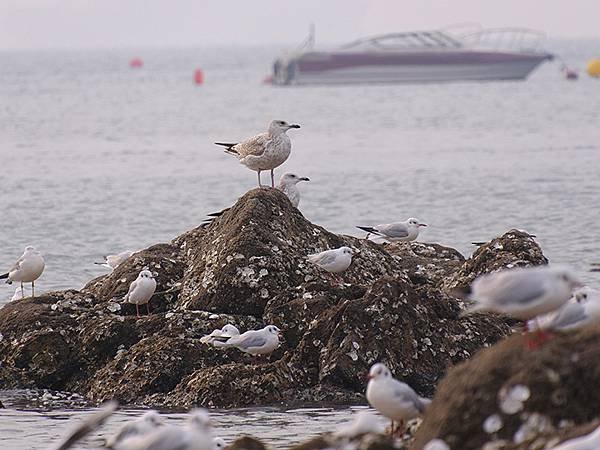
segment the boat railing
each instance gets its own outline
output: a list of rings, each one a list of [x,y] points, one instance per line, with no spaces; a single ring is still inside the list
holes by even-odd
[[[546,34],[542,32],[525,28],[511,27],[502,28],[484,29],[458,36],[461,41],[468,47],[482,49],[518,51],[525,52],[540,53],[544,51],[543,46],[546,39]]]

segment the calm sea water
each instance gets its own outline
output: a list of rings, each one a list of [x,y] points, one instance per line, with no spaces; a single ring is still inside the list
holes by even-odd
[[[355,227],[416,216],[430,225],[421,239],[455,247],[468,256],[474,249],[470,242],[489,239],[515,226],[536,234],[547,256],[554,262],[572,266],[587,283],[600,288],[600,273],[590,272],[591,264],[600,262],[598,239],[600,176],[600,82],[583,75],[578,82],[566,82],[560,75],[557,62],[543,65],[528,81],[429,85],[375,85],[328,87],[277,88],[261,84],[277,48],[213,48],[209,49],[75,52],[34,52],[0,53],[0,198],[3,204],[0,219],[0,267],[8,267],[29,243],[35,245],[46,255],[47,269],[37,284],[39,291],[78,287],[104,271],[92,264],[105,254],[164,242],[198,224],[208,213],[229,205],[256,183],[256,176],[212,144],[217,140],[238,140],[262,131],[271,119],[280,118],[303,125],[301,129],[289,131],[294,144],[291,157],[278,172],[292,171],[312,179],[302,186],[301,209],[307,218],[335,232],[357,234]],[[0,439],[26,440],[25,448],[38,448],[59,432],[72,411],[38,412],[11,410],[2,413]],[[236,430],[255,419],[266,428],[263,437],[276,441],[305,434],[307,419],[326,426],[319,412],[267,412],[260,410],[222,413]],[[600,41],[551,42],[550,48],[580,70],[589,58],[600,55]],[[130,70],[127,64],[132,55],[141,57],[146,64],[142,70]],[[205,85],[195,87],[191,77],[195,68],[204,69]],[[15,287],[0,285],[0,303],[11,297]]]

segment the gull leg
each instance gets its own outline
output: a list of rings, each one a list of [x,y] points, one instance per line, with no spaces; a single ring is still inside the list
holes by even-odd
[[[35,296],[34,280],[33,282],[32,280],[32,298],[36,297]]]
[[[390,436],[393,436],[394,434],[394,422],[392,419],[390,429]]]
[[[148,317],[150,314],[149,303],[150,302],[146,303],[147,313]]]
[[[139,310],[139,306],[136,302],[136,317],[139,318],[140,316]]]
[[[400,438],[404,433],[405,429],[404,424],[404,420],[401,420],[399,423],[398,431]]]
[[[270,170],[271,178],[271,187],[275,188],[274,181],[274,169],[272,169]]]
[[[21,288],[22,298],[24,298],[24,289],[23,282],[21,282]]]
[[[261,170],[258,170],[257,173],[258,178],[258,182],[259,188],[262,187],[260,175],[261,174]]]

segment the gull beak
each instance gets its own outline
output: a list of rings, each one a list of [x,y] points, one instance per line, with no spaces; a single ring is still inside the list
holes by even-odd
[[[418,226],[421,227],[427,227],[428,225],[424,223],[419,223]]]
[[[370,380],[374,378],[373,376],[369,374],[368,376],[367,374],[367,379]]]
[[[287,126],[290,128],[294,128],[298,129],[301,128],[299,124],[291,124]]]
[[[309,181],[311,180],[307,177],[302,177],[298,180],[303,181]]]

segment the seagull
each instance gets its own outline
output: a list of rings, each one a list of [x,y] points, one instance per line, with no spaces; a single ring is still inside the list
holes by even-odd
[[[535,267],[517,268],[486,274],[479,277],[472,283],[469,298],[476,302],[462,315],[483,311],[492,311],[507,315],[520,320],[527,320],[558,309],[568,301],[574,289],[582,285],[569,270],[560,267],[546,266],[537,266]]]
[[[280,329],[274,325],[269,325],[259,330],[250,330],[238,336],[233,336],[224,342],[214,341],[214,347],[233,347],[250,354],[254,356],[268,354],[272,353],[279,345],[279,335]]]
[[[381,224],[371,227],[358,226],[356,227],[368,233],[366,237],[368,239],[370,234],[374,234],[377,236],[381,237],[390,242],[399,242],[414,241],[418,236],[421,227],[426,227],[428,224],[422,223],[416,218],[410,218],[404,222],[400,222],[385,224]]]
[[[313,254],[307,256],[308,261],[318,266],[331,274],[337,274],[346,270],[351,264],[354,253],[350,247],[344,246],[337,249],[327,250],[319,253]]]
[[[371,368],[368,376],[369,380],[367,387],[366,396],[369,404],[384,416],[392,420],[391,432],[394,433],[394,421],[400,422],[400,430],[403,432],[404,422],[412,419],[422,414],[430,403],[430,400],[419,396],[410,386],[393,378],[388,368],[383,363],[376,363]]]
[[[95,262],[94,264],[103,266],[109,268],[113,270],[121,264],[131,256],[133,255],[133,251],[128,250],[117,254],[104,256],[105,262]]]
[[[300,200],[300,191],[298,190],[297,183],[304,181],[310,181],[310,179],[306,177],[299,177],[298,175],[291,173],[286,173],[282,175],[276,188],[285,194],[288,198],[294,207],[298,207]]]
[[[107,448],[117,448],[121,442],[134,436],[138,436],[145,435],[154,431],[164,423],[162,418],[157,411],[151,410],[134,420],[127,423],[120,429],[116,435],[107,440],[106,445]]]
[[[131,283],[128,293],[125,296],[123,300],[136,305],[136,313],[137,317],[140,317],[139,310],[139,304],[146,304],[148,314],[150,314],[148,303],[156,289],[156,281],[153,275],[150,271],[145,269],[140,272],[136,280]]]
[[[565,441],[558,445],[552,448],[551,450],[597,450],[600,446],[600,425],[594,431],[586,435],[575,438]]]
[[[540,321],[542,323],[541,328],[546,329],[562,331],[578,329],[593,323],[600,321],[600,293],[587,288],[583,288],[575,292],[574,298],[559,309],[549,319],[545,319],[543,315]]]
[[[116,401],[111,401],[102,405],[100,410],[87,417],[70,432],[57,446],[53,447],[54,450],[67,450],[74,447],[74,445],[88,435],[96,430],[116,411],[118,404]]]
[[[200,340],[201,343],[205,343],[211,345],[215,345],[215,342],[225,342],[231,337],[240,335],[238,328],[231,324],[227,324],[220,329],[213,330],[210,334],[203,336]]]
[[[224,439],[220,437],[215,437],[213,440],[213,450],[220,450],[227,446],[227,445]]]
[[[291,151],[291,141],[286,133],[289,129],[296,128],[300,128],[300,125],[294,124],[289,124],[282,120],[272,120],[267,131],[239,143],[225,143],[217,142],[214,144],[226,147],[225,152],[237,157],[240,162],[250,169],[257,172],[259,187],[262,187],[260,175],[261,171],[266,170],[270,170],[271,176],[271,187],[275,187],[273,170],[285,162],[289,156]]]
[[[35,297],[35,287],[34,282],[40,277],[44,270],[45,266],[45,262],[40,252],[36,250],[33,246],[27,246],[23,254],[9,270],[6,274],[0,275],[0,279],[7,279],[6,283],[10,284],[14,281],[21,282],[21,293],[24,298],[24,292],[23,283],[31,283],[32,287],[32,297]]]
[[[207,411],[203,409],[195,409],[190,412],[184,426],[176,426],[174,425],[161,427],[155,431],[141,436],[136,436],[123,440],[114,450],[214,450],[214,444],[210,419]]]
[[[343,437],[351,439],[366,434],[382,434],[384,430],[379,418],[370,411],[361,411],[355,414],[354,414],[352,422],[339,429],[334,435],[338,437]]]

